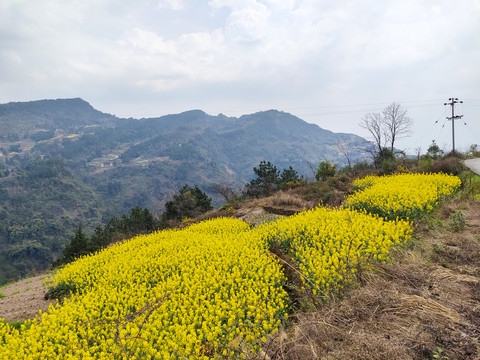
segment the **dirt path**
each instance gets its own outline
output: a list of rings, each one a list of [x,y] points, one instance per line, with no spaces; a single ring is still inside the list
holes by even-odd
[[[35,277],[28,278],[1,288],[0,291],[5,297],[0,298],[0,318],[2,318],[8,322],[21,321],[34,318],[38,313],[40,309],[43,311],[47,310],[50,304],[56,302],[56,300],[45,300],[44,296],[47,290],[43,283],[49,275],[47,274],[43,274]]]

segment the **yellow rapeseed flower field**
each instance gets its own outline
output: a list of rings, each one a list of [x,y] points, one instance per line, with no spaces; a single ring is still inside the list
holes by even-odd
[[[368,176],[362,179],[358,179],[353,182],[353,186],[359,190],[345,200],[345,207],[351,207],[356,210],[369,212],[394,221],[397,217],[403,219],[416,218],[422,214],[431,211],[436,204],[441,200],[455,193],[461,187],[461,180],[455,176],[439,173],[441,174],[403,174],[378,177],[372,176]]]
[[[276,242],[296,261],[305,285],[318,297],[325,298],[354,278],[356,272],[373,261],[388,261],[390,248],[411,238],[412,229],[409,219],[431,209],[439,200],[452,194],[460,187],[460,181],[457,177],[440,174],[403,174],[383,177],[369,177],[353,182],[359,191],[346,199],[346,207],[338,209],[320,207],[250,229],[250,225],[238,219],[222,218],[202,222],[179,230],[167,230],[139,236],[77,260],[58,270],[51,280],[51,286],[73,289],[71,296],[17,329],[0,320],[0,360],[29,359],[186,359],[241,358],[245,351],[256,351],[287,317],[288,297],[283,288],[286,280],[279,263],[267,250]]]
[[[93,255],[82,258],[58,271],[53,280],[54,286],[63,283],[73,284],[78,288],[71,298],[29,322],[18,331],[0,322],[0,359],[101,359],[124,358],[147,359],[204,359],[223,356],[231,357],[240,351],[239,343],[253,350],[285,320],[287,296],[282,287],[285,280],[278,263],[268,256],[264,243],[257,240],[249,230],[249,225],[240,220],[224,218],[203,222],[179,231],[163,231],[145,236],[139,236]]]

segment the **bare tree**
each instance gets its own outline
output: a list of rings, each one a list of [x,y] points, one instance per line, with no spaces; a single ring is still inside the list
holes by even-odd
[[[410,135],[413,122],[411,118],[407,116],[407,110],[397,103],[392,103],[385,108],[382,113],[367,113],[362,119],[359,125],[370,133],[376,148],[375,151],[379,154],[387,144],[393,153],[396,140]]]
[[[393,153],[394,149],[394,145],[396,140],[411,135],[411,128],[413,124],[413,120],[407,116],[407,110],[403,108],[400,104],[394,102],[386,107],[383,111],[383,115],[382,122],[384,127],[384,131],[386,138],[390,145],[390,149]]]
[[[348,165],[349,169],[351,166],[351,151],[353,150],[349,144],[345,139],[337,139],[336,142],[335,146],[338,152],[344,156],[346,158]]]
[[[422,151],[422,148],[419,146],[415,148],[416,156],[417,156],[417,160],[420,160],[421,155]]]
[[[213,183],[215,184],[211,184],[211,187],[212,191],[221,195],[224,197],[227,203],[231,201],[236,197],[235,193],[231,187],[229,185],[219,184]]]
[[[385,134],[384,130],[382,114],[378,113],[367,113],[362,119],[359,125],[370,133],[372,137],[377,151],[380,152],[385,145],[385,139],[384,141]]]
[[[315,165],[311,161],[307,160],[306,163],[308,167],[309,167],[312,172],[314,179],[315,177],[316,171],[317,169]]]

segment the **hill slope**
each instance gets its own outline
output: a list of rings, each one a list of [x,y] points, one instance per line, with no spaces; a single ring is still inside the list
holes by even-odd
[[[164,205],[184,184],[197,185],[211,196],[215,206],[222,205],[223,198],[211,190],[211,184],[222,184],[237,190],[254,176],[252,169],[262,160],[269,160],[281,170],[291,165],[302,175],[311,177],[311,166],[325,159],[340,163],[346,161],[335,149],[336,142],[344,142],[352,148],[369,146],[365,140],[353,134],[336,134],[307,123],[288,113],[271,110],[235,118],[222,115],[212,116],[198,110],[146,119],[123,119],[98,111],[82,99],[60,99],[17,103],[0,104],[0,187],[2,224],[0,230],[0,258],[3,264],[0,268],[0,282],[26,274],[33,269],[42,269],[46,263],[60,251],[68,237],[81,222],[87,230],[128,212],[137,205],[149,209],[158,216],[163,210]],[[37,251],[24,251],[26,258],[17,262],[6,255],[8,248],[17,246],[29,248],[33,244]],[[362,159],[358,150],[352,157],[353,161]],[[39,255],[46,258],[39,262]]]
[[[477,201],[458,199],[441,203],[441,207],[418,223],[415,232],[415,239],[405,247],[396,251],[392,263],[383,264],[375,263],[372,269],[358,273],[356,283],[342,291],[339,297],[325,303],[312,301],[311,297],[304,297],[302,307],[296,307],[289,323],[276,334],[270,337],[263,351],[250,358],[265,357],[265,353],[272,359],[308,359],[312,358],[349,359],[476,359],[480,353],[478,342],[479,317],[478,310],[480,302],[479,277],[480,244],[478,240],[478,229],[480,225],[480,208]],[[0,300],[0,317],[7,317],[5,311],[17,311],[17,317],[8,317],[9,321],[25,319],[18,306],[12,309],[13,299],[25,299],[29,290],[43,297],[44,292],[27,282],[22,289],[19,284],[1,291],[7,296]],[[264,200],[266,204],[278,203],[278,197],[285,195],[280,193]],[[292,196],[301,189],[288,192]],[[49,302],[42,302],[47,307]],[[297,285],[290,283],[290,287]]]

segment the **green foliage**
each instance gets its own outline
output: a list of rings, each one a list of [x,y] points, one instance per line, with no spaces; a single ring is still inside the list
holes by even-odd
[[[39,131],[34,133],[29,136],[32,140],[37,141],[42,141],[50,139],[54,137],[55,135],[54,131],[50,130],[51,131]]]
[[[442,348],[438,347],[436,351],[433,352],[433,359],[444,360],[448,360],[448,357],[444,355],[443,356],[443,352]]]
[[[470,171],[465,171],[458,175],[462,181],[463,189],[462,194],[462,198],[477,200],[480,200],[480,176]]]
[[[12,152],[20,152],[22,151],[21,146],[20,144],[14,144],[9,146],[9,151]]]
[[[1,291],[0,294],[0,299],[5,297],[5,296]]]
[[[11,132],[7,134],[6,139],[10,141],[18,141],[20,140],[20,136],[16,133]]]
[[[439,159],[443,156],[443,152],[435,142],[436,141],[432,141],[432,143],[427,150],[426,156],[434,160]]]
[[[57,266],[61,264],[69,263],[79,257],[92,253],[105,247],[114,242],[124,239],[130,238],[136,235],[144,233],[150,233],[158,228],[157,221],[148,209],[144,209],[138,206],[131,210],[130,216],[123,215],[121,219],[114,217],[104,226],[97,227],[91,235],[87,236],[84,232],[82,226],[78,226],[77,230],[64,249],[62,256],[53,264]]]
[[[385,170],[384,174],[391,173],[392,173],[395,167],[394,163],[396,159],[394,154],[393,151],[387,148],[382,148],[382,149],[374,158],[374,164],[375,168]]]
[[[301,179],[301,178],[296,170],[291,166],[290,165],[288,169],[284,169],[280,175],[280,183],[282,188],[285,188],[293,186],[298,183]]]
[[[297,171],[290,165],[288,169],[284,169],[281,174],[278,170],[276,166],[264,160],[259,163],[259,166],[253,168],[256,178],[250,181],[245,187],[243,194],[245,197],[252,198],[256,198],[268,196],[278,189],[283,189],[297,185],[302,178],[299,176]]]
[[[396,162],[391,160],[384,160],[381,164],[379,171],[379,175],[388,175],[393,174],[396,170],[397,169]]]
[[[425,156],[421,158],[418,165],[421,172],[430,172],[433,162],[433,160],[431,157]]]
[[[362,175],[371,173],[374,169],[372,164],[366,161],[362,161],[355,163],[352,167],[352,174],[356,177],[364,177],[360,175]]]
[[[325,161],[321,161],[318,165],[318,166],[317,170],[315,174],[315,179],[318,181],[323,181],[327,180],[327,178],[335,176],[336,172],[337,165],[332,163],[327,160]]]
[[[147,233],[155,230],[155,220],[153,216],[147,208],[143,209],[139,206],[137,206],[132,209],[129,217],[124,215],[122,218],[123,223],[122,225],[124,234],[136,234]]]
[[[6,258],[12,261],[18,262],[27,261],[30,259],[36,259],[37,261],[43,263],[46,267],[51,261],[52,257],[48,248],[47,248],[38,241],[36,240],[24,240],[21,242],[17,243],[6,246],[4,252]]]
[[[84,233],[81,225],[79,225],[76,232],[71,238],[70,242],[66,246],[63,251],[63,255],[62,262],[65,263],[71,262],[77,258],[90,253],[89,242],[88,238]]]
[[[60,300],[67,296],[68,296],[72,293],[76,293],[77,292],[77,288],[75,284],[65,283],[66,282],[62,282],[53,287],[50,287],[45,295],[45,299],[60,299]]]
[[[67,177],[72,176],[71,172],[68,170],[60,159],[49,159],[47,160],[35,160],[27,164],[26,168],[29,180],[33,180],[48,179],[60,177]]]
[[[253,170],[257,177],[248,183],[244,191],[244,195],[248,197],[260,197],[267,196],[271,195],[274,191],[278,189],[280,182],[280,174],[276,166],[267,161],[262,160],[258,167],[254,167]]]
[[[169,201],[165,204],[165,211],[162,215],[161,222],[163,227],[167,227],[170,220],[171,221],[181,221],[185,218],[192,218],[213,209],[211,204],[211,200],[198,186],[192,187],[184,185],[178,194],[174,195],[173,200]]]
[[[25,321],[14,321],[9,324],[11,327],[16,329],[20,331],[21,329],[22,331],[22,325],[24,325],[24,330],[28,330],[31,326],[31,324],[33,323],[29,322],[26,324],[25,325]]]

